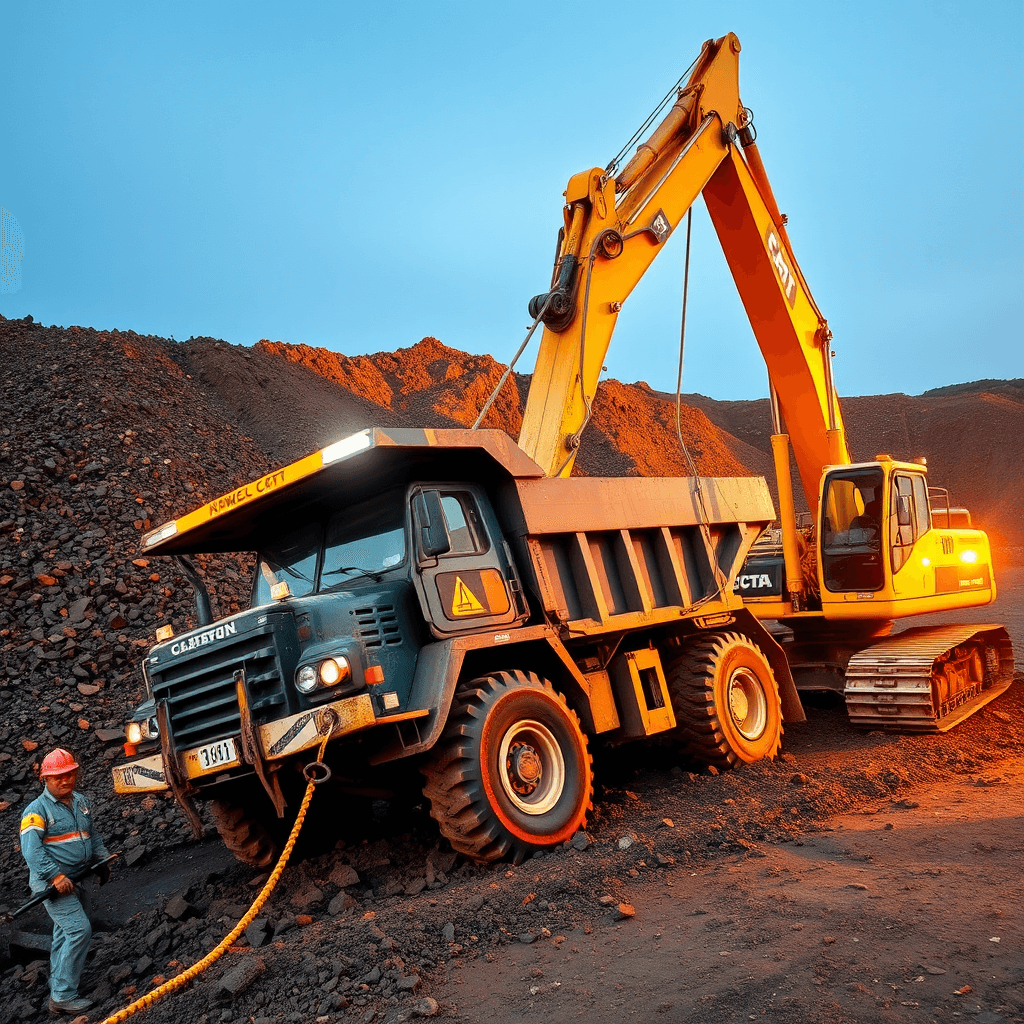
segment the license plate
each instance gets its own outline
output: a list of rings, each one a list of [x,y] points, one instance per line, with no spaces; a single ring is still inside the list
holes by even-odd
[[[236,766],[240,764],[234,740],[227,738],[187,751],[184,756],[186,774],[190,779],[213,771]]]

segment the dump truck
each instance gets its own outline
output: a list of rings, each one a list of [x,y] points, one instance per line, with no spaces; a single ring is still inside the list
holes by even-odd
[[[723,768],[776,755],[785,721],[804,717],[782,649],[746,608],[734,587],[739,567],[775,512],[764,479],[549,478],[503,431],[371,428],[244,485],[145,535],[142,547],[147,556],[176,556],[196,587],[199,626],[173,636],[167,626],[143,663],[147,697],[127,727],[129,760],[113,769],[115,789],[122,794],[170,791],[198,826],[197,800],[208,801],[223,840],[240,860],[264,867],[276,856],[280,822],[294,811],[304,768],[324,734],[332,736],[324,759],[338,780],[371,779],[373,769],[400,761],[423,773],[431,812],[454,849],[480,860],[513,857],[564,842],[584,827],[594,791],[589,737],[618,743],[664,734],[703,763]],[[214,622],[205,586],[189,555],[235,551],[257,552],[249,609]]]

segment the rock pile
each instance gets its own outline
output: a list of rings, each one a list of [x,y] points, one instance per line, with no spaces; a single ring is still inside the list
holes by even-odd
[[[38,791],[34,770],[42,756],[56,744],[71,748],[83,763],[83,785],[109,794],[108,762],[120,753],[126,711],[142,696],[141,657],[162,622],[182,628],[192,617],[191,590],[170,561],[139,558],[138,541],[143,530],[260,472],[269,462],[257,446],[211,407],[211,400],[173,358],[174,344],[125,332],[50,328],[28,321],[0,321],[0,391],[7,397],[0,432],[0,702],[0,804],[5,852],[16,846],[18,810]],[[119,805],[110,838],[137,859],[149,847],[181,836],[182,822],[174,808],[162,802],[122,820]],[[222,559],[212,570],[221,615],[237,609],[243,582],[238,566]],[[18,892],[13,876],[0,885],[3,892]],[[1,870],[17,866],[17,859],[7,857]]]

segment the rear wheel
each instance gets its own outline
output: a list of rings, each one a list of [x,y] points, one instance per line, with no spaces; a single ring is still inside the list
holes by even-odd
[[[677,722],[676,737],[685,743],[688,752],[701,766],[728,769],[739,764],[774,758],[780,749],[783,730],[780,699],[773,672],[761,649],[745,636],[732,632],[711,634],[698,640],[688,651],[670,664],[666,677]]]
[[[425,769],[425,794],[442,833],[456,850],[478,860],[491,861],[507,856],[520,860],[531,850],[559,845],[584,826],[593,795],[592,762],[577,716],[548,682],[529,672],[500,672],[459,685],[446,727]]]

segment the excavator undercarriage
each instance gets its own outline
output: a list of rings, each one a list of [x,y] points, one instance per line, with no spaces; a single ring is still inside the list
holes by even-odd
[[[859,728],[921,733],[941,733],[949,730],[1006,690],[1014,678],[1014,663],[1011,640],[1005,628],[998,625],[960,625],[913,627],[851,656],[845,675],[845,699],[851,722]]]
[[[948,731],[1004,692],[1014,680],[1013,646],[1006,628],[995,624],[959,624],[914,627],[889,636],[892,623],[861,624],[861,629],[843,629],[838,623],[819,631],[805,629],[797,632],[772,630],[786,652],[798,691],[833,691],[843,695],[851,722],[859,729],[909,733],[939,733]]]

